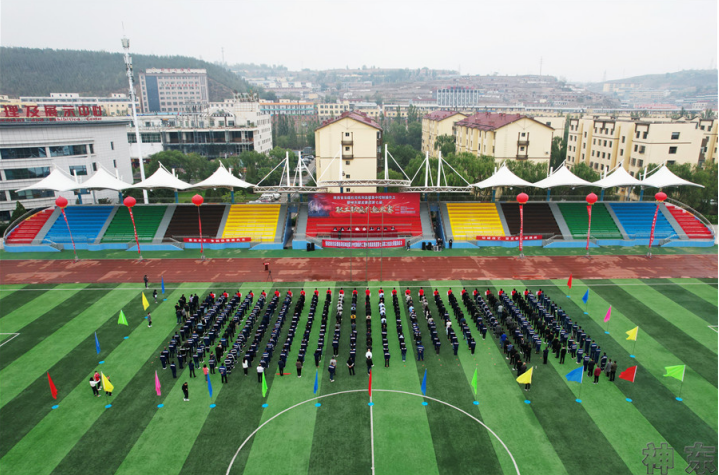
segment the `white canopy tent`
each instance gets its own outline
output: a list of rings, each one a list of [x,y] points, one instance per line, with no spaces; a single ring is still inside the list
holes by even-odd
[[[59,192],[73,190],[78,184],[63,172],[56,167],[48,176],[36,183],[19,189],[16,191],[41,190],[50,190]]]
[[[96,190],[105,190],[107,189],[117,191],[121,191],[131,187],[131,184],[124,182],[113,176],[103,168],[99,168],[97,172],[91,177],[82,183],[76,184],[70,189],[77,190],[81,189]]]
[[[249,188],[255,186],[243,180],[232,175],[221,163],[219,168],[208,178],[192,186],[193,189],[224,188],[229,188],[231,193],[231,202],[234,203],[234,188]]]
[[[247,188],[256,186],[232,175],[224,166],[220,165],[220,167],[208,178],[196,184],[191,186],[193,189],[222,188]]]
[[[470,185],[482,189],[486,188],[505,187],[530,187],[535,185],[522,179],[514,174],[506,165],[504,162],[499,169],[490,177],[477,183]]]
[[[535,187],[547,189],[547,201],[550,201],[551,188],[562,186],[569,186],[573,187],[582,186],[593,186],[593,184],[576,176],[566,167],[565,163],[562,163],[558,168],[551,173],[548,177],[533,184]]]
[[[703,185],[693,183],[679,177],[669,170],[665,164],[652,173],[652,175],[638,183],[642,186],[647,187],[663,188],[675,186],[695,186],[704,188]]]
[[[603,189],[616,187],[633,186],[637,186],[641,185],[641,181],[633,177],[620,165],[618,168],[608,175],[597,181],[592,183],[593,186],[597,186]]]
[[[158,170],[152,175],[145,180],[133,185],[127,188],[138,189],[161,189],[184,190],[192,187],[192,185],[181,180],[176,177],[160,164]]]

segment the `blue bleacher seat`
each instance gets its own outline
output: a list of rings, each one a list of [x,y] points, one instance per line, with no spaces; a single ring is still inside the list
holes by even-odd
[[[647,202],[649,203],[609,203],[612,209],[626,232],[630,238],[639,239],[647,239],[650,235],[652,222],[656,208],[656,204]],[[655,230],[655,239],[660,239],[669,237],[676,234],[673,228],[663,215],[659,210]]]
[[[93,243],[107,220],[114,206],[68,206],[65,211],[73,238],[76,243]],[[60,215],[45,236],[45,240],[55,243],[70,243],[71,241],[65,220]]]

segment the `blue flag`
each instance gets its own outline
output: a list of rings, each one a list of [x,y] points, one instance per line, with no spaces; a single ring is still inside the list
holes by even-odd
[[[318,390],[318,372],[316,369],[316,375],[314,385],[314,394],[316,394]]]
[[[421,390],[423,395],[426,395],[427,385],[427,370],[425,369],[423,380],[421,386]]]
[[[163,295],[165,292],[165,290],[164,277],[161,277],[161,291]]]
[[[213,391],[210,379],[209,374],[207,375],[208,389],[210,397],[211,399],[212,397]]]
[[[575,369],[570,372],[565,376],[568,381],[570,381],[582,383],[583,380],[584,370],[583,366],[579,366],[579,367]]]
[[[587,304],[589,296],[589,290],[587,290],[582,298],[582,301],[586,304]]]
[[[99,354],[101,350],[98,338],[96,332],[95,333],[96,350],[97,354]]]

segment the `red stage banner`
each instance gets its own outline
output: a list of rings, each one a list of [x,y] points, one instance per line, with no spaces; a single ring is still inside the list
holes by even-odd
[[[352,241],[330,240],[326,240],[322,239],[322,248],[368,248],[372,249],[401,247],[405,247],[405,240],[401,239],[366,241]]]
[[[244,242],[248,242],[252,241],[250,237],[244,237],[240,238],[203,238],[201,243],[223,243]],[[200,238],[183,238],[183,242],[188,243],[199,243],[201,242]]]
[[[519,236],[476,236],[477,240],[502,241],[518,241],[520,240]],[[523,235],[523,241],[532,240],[541,240],[543,235]]]
[[[332,218],[343,217],[348,218],[351,214],[358,219],[362,216],[366,218],[367,214],[374,215],[385,214],[391,216],[419,216],[420,195],[416,193],[375,193],[371,194],[349,193],[342,194],[313,194],[309,196],[309,217],[318,218]]]

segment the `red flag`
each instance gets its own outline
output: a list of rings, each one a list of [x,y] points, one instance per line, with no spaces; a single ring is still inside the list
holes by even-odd
[[[370,369],[369,378],[369,384],[368,389],[369,395],[371,398],[372,394],[372,373]]]
[[[626,380],[633,383],[635,379],[636,374],[637,366],[633,366],[620,373],[619,378],[622,379]]]
[[[57,389],[52,380],[48,372],[47,374],[50,388],[52,396],[55,399],[57,399]]]
[[[571,289],[572,285],[572,274],[570,274],[567,284],[568,288]]]

